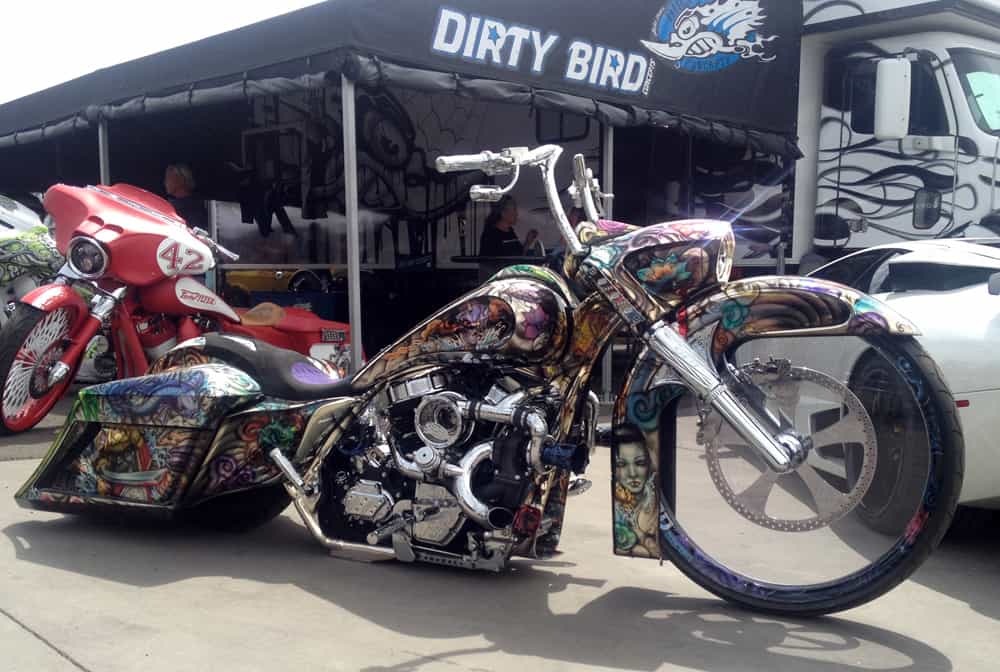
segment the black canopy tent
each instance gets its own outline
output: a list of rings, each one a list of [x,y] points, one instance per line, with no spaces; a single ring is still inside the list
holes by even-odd
[[[689,134],[793,158],[799,155],[794,141],[800,40],[802,28],[801,4],[777,0],[634,0],[625,7],[565,0],[511,0],[501,6],[481,0],[332,0],[247,27],[99,71],[64,84],[0,106],[0,151],[82,129],[98,127],[103,180],[108,180],[107,122],[128,117],[321,86],[329,78],[342,78],[348,237],[350,319],[354,344],[361,345],[354,93],[355,82],[365,87],[392,86],[503,101],[591,116],[609,127],[639,125],[673,126]]]

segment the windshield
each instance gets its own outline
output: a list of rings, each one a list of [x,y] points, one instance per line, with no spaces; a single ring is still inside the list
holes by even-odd
[[[950,52],[959,74],[963,89],[977,123],[985,131],[994,134],[1000,133],[1000,58],[982,52],[966,49],[955,49]]]

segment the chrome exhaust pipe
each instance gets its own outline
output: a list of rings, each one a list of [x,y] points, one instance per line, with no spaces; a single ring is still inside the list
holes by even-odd
[[[450,464],[445,467],[445,474],[452,478],[452,491],[464,513],[471,519],[482,526],[491,529],[502,529],[510,525],[513,519],[513,514],[505,509],[490,507],[475,496],[472,489],[472,475],[481,463],[492,458],[493,447],[491,443],[484,443],[476,446],[467,452],[459,462],[457,466]]]
[[[508,509],[500,507],[490,508],[487,519],[491,527],[496,530],[505,529],[514,523],[514,513]]]
[[[295,507],[307,528],[316,540],[330,551],[331,556],[362,562],[377,562],[397,559],[394,549],[378,546],[371,546],[338,540],[327,537],[323,532],[316,518],[308,510],[300,497],[292,496]],[[286,485],[286,489],[292,489]]]

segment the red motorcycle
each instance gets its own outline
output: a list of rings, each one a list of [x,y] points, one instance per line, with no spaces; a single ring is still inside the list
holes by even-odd
[[[321,319],[309,311],[264,303],[250,310],[235,310],[192,276],[200,276],[214,267],[217,255],[236,261],[238,256],[214,242],[204,230],[190,229],[167,201],[147,191],[127,185],[83,188],[57,185],[48,190],[43,203],[56,222],[56,245],[67,261],[53,282],[33,290],[21,299],[12,318],[0,332],[0,379],[3,383],[0,410],[0,434],[27,431],[45,417],[70,384],[90,343],[108,342],[110,346],[97,360],[107,378],[143,375],[150,364],[179,343],[213,331],[263,340],[273,345],[312,356],[343,374],[349,359],[349,330],[346,324]]]

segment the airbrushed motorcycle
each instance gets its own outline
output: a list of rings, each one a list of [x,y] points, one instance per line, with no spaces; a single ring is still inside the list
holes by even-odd
[[[11,318],[0,333],[0,379],[3,391],[0,406],[0,434],[26,431],[43,419],[63,394],[89,351],[98,374],[104,379],[139,375],[181,340],[187,340],[209,331],[222,331],[256,338],[346,367],[349,338],[346,324],[323,320],[307,310],[262,304],[249,311],[236,311],[194,277],[213,269],[217,255],[236,261],[239,257],[216,243],[203,230],[189,229],[167,201],[137,187],[122,185],[81,188],[58,184],[47,191],[43,204],[55,221],[55,246],[66,258],[51,284],[38,287],[21,297]]]
[[[616,554],[670,561],[695,582],[727,600],[772,613],[819,614],[853,607],[875,598],[909,576],[939,542],[953,514],[961,482],[963,443],[950,392],[916,341],[915,326],[883,304],[838,284],[778,276],[729,283],[735,242],[729,223],[697,219],[639,228],[602,219],[605,197],[582,157],[576,156],[570,193],[589,219],[574,230],[564,213],[554,175],[561,147],[547,146],[438,159],[437,169],[513,176],[507,186],[474,186],[471,198],[494,203],[515,186],[524,167],[540,168],[550,208],[568,246],[562,274],[533,265],[506,268],[478,289],[447,306],[376,356],[351,379],[337,379],[325,363],[239,336],[210,334],[182,342],[154,364],[149,375],[85,388],[48,456],[15,496],[22,506],[62,512],[104,511],[179,517],[222,528],[245,528],[267,521],[293,502],[307,529],[334,557],[426,563],[499,572],[515,557],[545,557],[557,551],[569,496],[577,492],[594,444],[597,402],[588,391],[595,365],[619,330],[626,329],[642,344],[614,408],[611,452],[613,540]],[[838,347],[850,341],[864,349],[848,372],[810,369],[808,347]]]
[[[0,311],[0,327],[7,323],[12,311],[6,309],[30,291],[56,275],[64,261],[41,218],[34,211],[13,199],[0,195],[0,298],[4,310]]]

